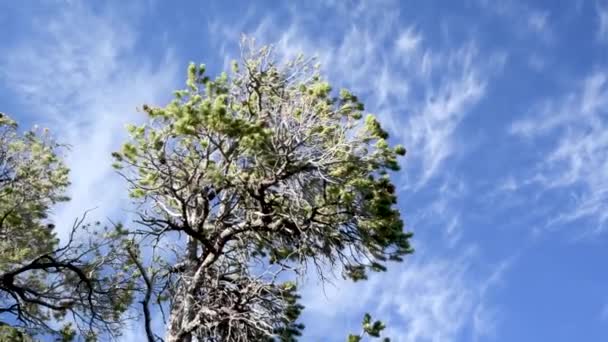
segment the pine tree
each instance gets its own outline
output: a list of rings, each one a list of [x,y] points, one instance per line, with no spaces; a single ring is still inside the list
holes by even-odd
[[[121,326],[121,315],[129,305],[131,292],[128,286],[132,277],[114,271],[127,260],[113,252],[112,245],[118,242],[116,234],[108,234],[99,240],[88,233],[92,225],[85,223],[84,217],[75,222],[68,240],[60,244],[53,225],[48,219],[49,210],[54,204],[68,200],[64,193],[68,184],[68,169],[61,160],[58,154],[61,148],[46,131],[35,129],[22,134],[18,132],[17,124],[5,114],[0,113],[0,341],[29,341],[36,335],[52,336],[64,340],[70,339],[77,331],[80,335],[89,337],[115,334]],[[84,233],[84,239],[77,240],[78,233]]]
[[[348,90],[333,91],[329,83],[322,78],[313,60],[301,56],[284,63],[277,62],[271,47],[256,48],[251,40],[243,40],[242,60],[233,63],[232,71],[213,79],[207,75],[205,66],[192,64],[188,67],[186,89],[175,91],[175,99],[165,107],[143,106],[148,119],[144,124],[128,127],[131,138],[115,156],[115,166],[128,182],[130,193],[139,208],[137,225],[126,232],[130,240],[128,251],[141,276],[138,285],[148,340],[159,340],[151,328],[150,306],[155,303],[168,310],[166,341],[294,341],[304,327],[296,321],[303,307],[299,303],[294,276],[315,273],[325,280],[338,269],[346,279],[365,280],[369,271],[385,271],[387,261],[399,261],[412,251],[409,241],[411,233],[405,232],[396,203],[395,188],[388,174],[399,169],[397,158],[406,152],[402,146],[390,147],[387,133],[373,115],[364,115],[364,105]],[[363,332],[376,337],[382,328],[366,316]]]

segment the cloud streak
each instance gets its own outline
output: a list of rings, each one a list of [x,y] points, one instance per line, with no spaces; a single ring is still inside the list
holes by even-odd
[[[579,82],[575,88],[560,96],[547,99],[539,104],[536,110],[537,114],[515,122],[511,125],[510,132],[517,136],[534,141],[544,139],[550,139],[552,148],[544,153],[544,158],[539,161],[535,171],[526,182],[530,184],[538,184],[546,191],[562,194],[561,200],[557,205],[555,217],[548,222],[549,225],[566,223],[587,219],[594,223],[591,232],[601,232],[605,230],[608,219],[608,175],[605,171],[608,167],[608,123],[606,119],[608,100],[608,74],[603,70],[597,70]]]
[[[400,265],[363,283],[336,282],[334,286],[327,286],[323,297],[319,284],[309,282],[303,287],[305,308],[303,320],[311,327],[304,333],[307,340],[336,340],[344,338],[344,333],[358,331],[360,319],[365,311],[371,311],[376,318],[385,320],[389,327],[388,334],[396,341],[454,341],[470,327],[472,339],[490,335],[496,330],[496,322],[493,317],[498,315],[487,294],[494,283],[485,278],[477,278],[479,252],[462,241],[461,216],[452,206],[466,187],[462,181],[441,172],[452,160],[460,157],[467,139],[459,131],[464,120],[471,115],[487,93],[490,80],[503,69],[507,56],[499,53],[481,54],[474,39],[433,45],[416,23],[404,23],[391,2],[375,3],[355,2],[347,9],[336,3],[322,8],[331,12],[331,23],[311,30],[305,14],[293,7],[284,26],[277,17],[270,15],[254,26],[243,25],[241,31],[250,33],[261,43],[272,43],[282,57],[292,57],[300,53],[315,54],[333,85],[348,87],[363,99],[367,110],[377,114],[395,141],[409,148],[402,180],[402,195],[407,190],[432,193],[429,203],[421,201],[417,211],[421,215],[418,221],[441,226],[443,242],[416,240],[417,254]],[[444,243],[454,248],[454,255],[433,255],[431,246]],[[445,184],[437,191],[427,189],[430,182]],[[405,210],[410,223],[415,209]],[[226,33],[235,40],[238,29]],[[332,31],[327,36],[314,33]]]
[[[362,97],[370,110],[378,114],[397,142],[412,147],[406,162],[410,176],[407,186],[419,189],[436,176],[439,170],[450,157],[457,156],[460,137],[458,130],[461,123],[473,110],[486,94],[488,80],[501,70],[506,57],[503,53],[481,57],[475,42],[471,40],[461,45],[433,45],[427,42],[423,34],[414,24],[408,25],[400,22],[398,12],[391,10],[391,3],[373,4],[355,1],[353,8],[330,7],[338,20],[332,21],[330,30],[336,31],[336,35],[322,37],[310,31],[305,18],[298,16],[291,17],[287,26],[276,25],[277,19],[270,16],[248,31],[264,43],[273,43],[279,53],[286,57],[294,56],[301,52],[316,55],[324,68],[325,72],[335,84],[350,88]],[[292,13],[302,13],[296,9],[291,9]]]
[[[59,13],[39,18],[32,18],[38,28],[27,41],[7,49],[3,57],[2,81],[10,85],[16,95],[30,112],[33,121],[51,127],[60,141],[71,146],[67,154],[67,162],[71,169],[71,185],[69,192],[72,201],[57,208],[54,216],[61,236],[68,230],[75,217],[82,215],[88,209],[99,207],[92,215],[104,221],[107,216],[115,219],[123,217],[129,205],[123,183],[112,170],[110,153],[117,149],[124,136],[124,124],[138,120],[134,113],[136,108],[146,101],[155,103],[166,99],[175,85],[176,67],[170,52],[160,61],[142,59],[135,49],[138,36],[135,31],[119,13],[96,14],[79,3],[71,3],[55,10]]]
[[[392,341],[407,342],[445,342],[456,341],[466,333],[465,328],[470,327],[470,340],[493,335],[496,329],[498,312],[491,305],[491,294],[500,285],[512,262],[507,260],[497,264],[489,274],[480,277],[477,261],[478,253],[474,248],[469,248],[460,256],[456,257],[424,255],[416,255],[409,259],[406,265],[392,268],[385,274],[373,275],[367,282],[357,283],[339,281],[325,287],[324,295],[320,295],[320,287],[309,284],[304,288],[303,297],[306,307],[304,319],[315,323],[311,330],[305,332],[305,338],[312,340],[340,340],[347,331],[356,332],[359,328],[358,323],[365,312],[371,307],[374,317],[383,320],[388,326],[385,335],[390,336]]]
[[[490,335],[496,330],[495,311],[488,293],[499,284],[505,267],[498,265],[494,273],[478,276],[480,253],[462,240],[462,215],[453,207],[467,187],[462,181],[440,172],[460,157],[467,138],[460,130],[464,121],[472,115],[488,93],[492,78],[500,72],[507,55],[482,53],[475,39],[436,42],[414,22],[403,22],[393,7],[397,2],[387,1],[370,3],[356,1],[347,6],[342,2],[312,5],[317,11],[328,10],[332,19],[325,24],[309,18],[315,14],[289,7],[286,22],[272,14],[250,24],[256,13],[247,11],[243,23],[211,23],[208,28],[215,34],[212,40],[226,68],[231,52],[236,48],[225,41],[237,43],[241,32],[250,33],[262,43],[274,43],[281,56],[292,56],[300,52],[317,55],[331,81],[336,85],[348,87],[360,95],[368,110],[378,114],[394,140],[409,148],[402,179],[402,190],[428,191],[432,195],[420,202],[421,222],[445,226],[439,244],[449,244],[452,255],[430,253],[435,242],[417,240],[417,254],[405,263],[362,283],[336,282],[336,287],[328,286],[323,297],[318,285],[310,282],[303,288],[307,321],[314,323],[305,334],[318,334],[317,339],[343,339],[347,331],[357,331],[363,312],[370,311],[379,319],[387,321],[395,341],[454,341],[470,327],[473,337]],[[18,96],[27,100],[29,109],[36,114],[35,119],[51,126],[63,140],[74,146],[67,156],[72,172],[73,185],[70,191],[73,201],[57,210],[56,219],[66,226],[86,209],[100,206],[99,214],[119,216],[129,205],[122,182],[110,168],[110,154],[123,138],[124,124],[135,120],[134,109],[145,102],[162,103],[176,85],[179,68],[169,51],[161,60],[149,60],[136,51],[141,37],[124,15],[115,13],[99,15],[80,5],[71,5],[57,17],[47,18],[31,42],[13,47],[4,58],[3,81],[11,84]],[[539,17],[529,23],[539,30],[545,28],[547,17]],[[437,190],[427,188],[433,182],[444,185]],[[125,336],[127,340],[138,334],[132,331]],[[334,32],[330,35],[319,35],[317,31]],[[311,29],[311,20],[317,25],[328,25]]]
[[[596,5],[597,17],[597,31],[596,36],[599,41],[604,43],[608,42],[608,8],[604,6],[598,4]]]

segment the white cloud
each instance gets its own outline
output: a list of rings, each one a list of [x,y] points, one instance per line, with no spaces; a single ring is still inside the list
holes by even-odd
[[[456,72],[447,70],[446,79],[434,88],[428,88],[424,102],[418,105],[418,109],[409,120],[407,126],[403,128],[402,138],[406,144],[412,146],[412,150],[422,162],[422,172],[419,185],[422,185],[437,173],[443,163],[451,154],[455,153],[456,145],[455,137],[458,126],[471,109],[484,95],[486,86],[484,78],[472,63],[475,55],[474,50],[465,49],[450,57],[457,59],[458,66]]]
[[[314,317],[315,326],[305,333],[306,338],[312,340],[340,340],[349,332],[358,332],[360,328],[359,322],[366,310],[370,310],[374,318],[382,320],[388,325],[383,336],[391,337],[391,341],[404,342],[448,342],[455,341],[470,327],[472,340],[485,336],[493,335],[497,326],[498,311],[491,303],[490,295],[493,290],[500,286],[505,272],[511,264],[510,259],[495,266],[488,276],[476,277],[475,261],[478,255],[476,250],[469,248],[462,255],[454,257],[440,256],[431,257],[420,254],[410,257],[405,264],[393,267],[385,274],[374,275],[368,281],[357,283],[342,281],[326,286],[322,296],[320,286],[310,283],[303,289],[303,300],[306,305],[305,316]]]
[[[488,304],[488,298],[491,292],[503,286],[505,274],[508,272],[517,258],[515,255],[504,260],[496,265],[490,275],[482,281],[478,294],[479,300],[474,310],[473,321],[473,327],[472,340],[476,341],[483,337],[494,337],[497,331],[497,327],[499,324],[500,315],[497,309]]]
[[[490,14],[495,15],[504,20],[508,23],[508,28],[520,39],[532,39],[537,40],[545,44],[552,44],[555,40],[555,35],[549,12],[530,5],[528,2],[515,0],[492,1],[488,0],[477,0],[477,4],[485,11]],[[576,4],[574,6],[576,10]]]
[[[533,31],[542,34],[548,34],[549,26],[549,13],[542,11],[531,11],[528,15],[527,19],[529,28]]]
[[[459,45],[430,46],[422,33],[409,25],[398,25],[398,15],[383,4],[358,2],[355,8],[345,8],[338,1],[335,5],[340,15],[338,41],[310,34],[295,17],[288,28],[278,28],[270,16],[254,30],[254,36],[265,43],[276,42],[277,49],[287,56],[300,52],[317,53],[330,78],[339,86],[347,86],[361,94],[370,110],[378,113],[395,138],[411,150],[406,163],[411,178],[410,187],[420,187],[437,177],[450,158],[458,153],[459,141],[464,139],[458,130],[463,120],[470,114],[486,93],[488,81],[504,62],[503,55],[481,55],[474,41]],[[155,102],[166,97],[175,85],[176,66],[167,58],[157,67],[136,55],[135,46],[138,36],[125,22],[97,15],[76,6],[48,23],[48,32],[39,34],[35,44],[23,44],[8,52],[3,75],[20,96],[27,99],[38,119],[48,122],[58,130],[58,134],[74,146],[68,159],[73,171],[72,202],[57,212],[58,221],[67,223],[88,208],[99,206],[102,214],[117,212],[126,205],[123,183],[109,169],[109,154],[123,138],[123,124],[136,119],[128,115],[145,101]],[[337,282],[336,287],[327,286],[327,300],[313,284],[304,289],[306,315],[310,315],[319,326],[309,327],[309,333],[317,331],[324,340],[334,332],[341,340],[348,329],[335,329],[336,325],[357,327],[365,308],[377,305],[379,310],[371,310],[377,318],[386,320],[396,341],[451,341],[469,325],[480,335],[491,334],[495,324],[484,313],[496,313],[486,296],[487,289],[494,286],[494,277],[484,278],[475,277],[474,260],[478,258],[476,251],[468,251],[465,255],[453,257],[418,254],[390,271],[363,283]],[[437,202],[435,214],[452,217],[444,234],[452,245],[460,242],[460,218],[448,202]],[[213,31],[236,42],[242,28],[216,25]],[[221,52],[228,59],[228,50],[224,44]],[[423,250],[421,241],[415,246],[419,251]]]
[[[468,264],[464,261],[458,260],[438,260],[427,264],[417,265],[407,269],[398,276],[394,285],[389,291],[385,291],[381,297],[380,312],[394,311],[394,318],[388,319],[389,329],[388,334],[392,336],[395,341],[452,341],[469,320],[477,299],[475,291],[467,281]]]
[[[601,42],[608,42],[608,8],[597,5],[596,9],[597,11],[598,26],[597,31],[597,39]]]
[[[549,139],[551,148],[544,156],[528,183],[540,184],[547,190],[563,190],[559,203],[559,214],[548,224],[566,223],[586,218],[594,221],[595,225],[592,230],[598,232],[603,230],[608,219],[608,164],[608,122],[605,117],[608,112],[608,74],[604,71],[596,71],[583,80],[572,90],[566,94],[545,100],[537,108],[537,114],[513,123],[510,129],[511,133],[530,139]]]
[[[335,87],[348,87],[362,98],[368,111],[378,114],[394,139],[408,147],[409,151],[404,164],[409,178],[404,185],[417,190],[434,180],[446,185],[432,201],[436,204],[419,210],[422,220],[434,220],[433,224],[441,226],[442,241],[456,250],[462,250],[461,216],[452,206],[466,187],[463,182],[449,182],[442,171],[451,158],[458,156],[460,143],[467,138],[459,133],[460,125],[486,94],[489,80],[504,66],[506,56],[501,54],[481,54],[475,41],[434,45],[427,42],[424,33],[399,18],[398,12],[385,4],[355,2],[354,8],[332,7],[330,28],[316,27],[314,31],[332,32],[324,36],[312,33],[305,19],[300,14],[288,17],[288,26],[280,26],[280,21],[270,15],[251,29],[242,28],[222,31],[230,38],[236,39],[241,29],[255,37],[261,43],[272,43],[283,58],[303,53],[317,56]],[[340,340],[349,332],[359,331],[362,314],[367,310],[389,324],[389,334],[396,341],[452,341],[468,327],[477,335],[490,335],[495,329],[494,317],[499,315],[482,290],[487,279],[476,277],[473,265],[479,256],[475,251],[456,257],[438,256],[424,250],[423,241],[416,240],[415,245],[418,252],[402,264],[361,284],[339,281],[322,289],[319,284],[308,282],[303,289],[304,321],[310,325],[305,334],[305,340]],[[408,216],[408,224],[412,225],[412,217]]]
[[[419,46],[422,41],[422,37],[419,33],[415,32],[413,28],[411,27],[401,32],[396,42],[396,47],[397,51],[401,54],[408,55],[412,53],[417,50]]]
[[[68,4],[56,15],[43,18],[35,18],[37,30],[20,43],[4,50],[0,72],[2,79],[22,102],[25,113],[15,113],[51,128],[60,141],[72,145],[66,156],[71,172],[70,202],[57,208],[55,215],[60,231],[63,235],[76,217],[81,215],[88,209],[99,207],[92,215],[104,221],[107,216],[114,218],[129,207],[125,188],[120,178],[112,171],[110,153],[118,148],[124,137],[124,123],[138,121],[135,109],[147,101],[154,103],[168,98],[175,84],[176,67],[169,52],[162,61],[155,63],[138,54],[134,45],[138,38],[123,13],[96,14],[78,4]],[[132,15],[129,20],[137,20]]]
[[[448,158],[458,154],[459,128],[460,124],[482,99],[487,89],[487,82],[504,64],[506,56],[499,54],[481,57],[474,41],[458,45],[433,46],[425,44],[424,33],[400,21],[398,12],[385,5],[358,2],[353,10],[334,8],[337,20],[331,22],[331,30],[336,35],[320,36],[311,33],[304,20],[299,17],[290,18],[288,27],[279,27],[273,17],[268,17],[252,30],[253,36],[263,43],[272,43],[283,56],[293,56],[301,52],[316,55],[323,66],[326,73],[336,86],[350,88],[362,97],[368,110],[378,114],[395,139],[410,149],[405,163],[410,177],[409,186],[419,188],[435,177]]]
[[[59,236],[64,238],[75,218],[91,208],[98,208],[89,215],[89,221],[98,220],[107,223],[107,218],[114,220],[126,220],[131,204],[127,196],[126,185],[111,167],[111,152],[117,150],[126,137],[124,124],[140,121],[144,115],[136,113],[136,108],[145,103],[162,104],[170,97],[173,89],[180,85],[177,81],[179,66],[172,58],[171,48],[158,62],[138,53],[136,46],[139,36],[131,24],[138,20],[137,15],[130,12],[97,14],[78,3],[65,5],[58,15],[31,19],[36,21],[38,29],[19,44],[5,50],[0,71],[1,81],[6,83],[23,103],[22,109],[29,112],[15,114],[49,127],[60,142],[72,145],[66,153],[66,162],[71,169],[69,194],[71,201],[56,208],[53,217],[57,224]],[[139,322],[133,322],[133,326],[125,331],[124,341],[130,341],[141,334],[143,327]],[[157,316],[154,321],[158,331],[164,330]]]
[[[409,227],[425,227],[425,231],[421,232],[416,231],[416,236],[424,238],[428,237],[434,241],[440,241],[450,248],[458,246],[463,239],[465,235],[462,225],[462,213],[457,209],[469,191],[464,180],[453,178],[446,178],[442,184],[437,186],[437,192],[431,203],[418,209],[418,211],[408,213],[407,220]],[[438,239],[440,236],[442,240]]]

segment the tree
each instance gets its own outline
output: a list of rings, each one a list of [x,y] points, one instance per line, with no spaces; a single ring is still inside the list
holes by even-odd
[[[364,316],[362,324],[362,332],[359,334],[350,334],[348,337],[347,342],[361,342],[364,336],[367,335],[370,337],[375,337],[379,338],[381,333],[386,327],[383,322],[379,321],[372,321],[370,314],[366,313]],[[384,338],[383,341],[386,342],[390,342],[390,338]]]
[[[120,260],[120,255],[112,252],[110,247],[118,241],[115,234],[107,234],[101,239],[96,239],[94,234],[88,234],[91,225],[85,223],[84,217],[74,223],[68,240],[61,245],[47,216],[52,205],[69,200],[63,194],[68,184],[68,170],[59,157],[58,152],[61,146],[54,142],[46,131],[34,130],[19,134],[16,123],[4,114],[0,113],[0,340],[27,340],[34,335],[49,334],[67,340],[77,332],[82,336],[92,337],[116,332],[120,325],[121,315],[129,305],[129,278],[114,271],[116,266],[124,264],[124,259]],[[88,235],[83,239],[77,239],[77,231]]]
[[[191,64],[188,69],[187,88],[175,92],[175,99],[165,107],[143,106],[149,120],[142,125],[128,127],[132,139],[114,154],[116,167],[128,182],[131,195],[138,204],[138,226],[130,230],[132,260],[140,270],[141,298],[149,341],[157,340],[150,326],[150,304],[155,303],[170,310],[166,337],[168,341],[212,341],[295,340],[303,327],[296,322],[301,310],[295,284],[288,280],[312,270],[325,280],[338,268],[344,277],[357,281],[365,279],[368,271],[383,271],[387,261],[401,261],[403,256],[412,252],[409,241],[411,234],[404,231],[389,173],[400,169],[396,158],[406,152],[402,146],[391,147],[387,141],[388,135],[373,115],[363,117],[364,105],[346,89],[336,94],[320,75],[314,61],[301,56],[285,63],[277,63],[269,46],[257,50],[251,41],[244,40],[241,61],[233,63],[231,75],[224,73],[213,80],[206,75],[204,65]]]

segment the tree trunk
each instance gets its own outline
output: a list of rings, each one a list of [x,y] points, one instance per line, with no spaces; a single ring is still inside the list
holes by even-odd
[[[192,342],[192,333],[184,333],[183,329],[186,324],[194,320],[196,314],[192,308],[186,308],[190,288],[190,284],[185,284],[185,283],[180,286],[179,292],[176,297],[171,309],[169,327],[166,336],[166,342]],[[187,243],[187,253],[186,257],[188,261],[184,273],[183,280],[187,280],[191,281],[196,271],[195,265],[197,264],[198,241],[190,236]]]

